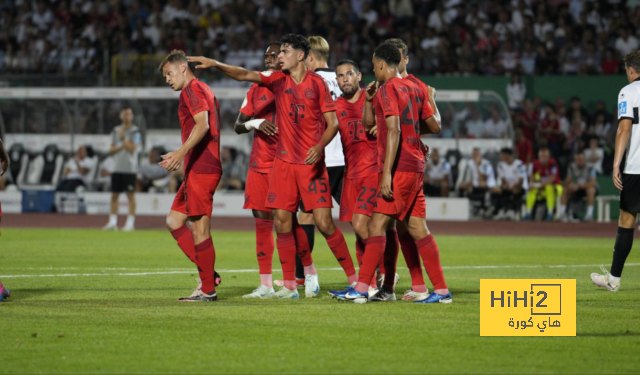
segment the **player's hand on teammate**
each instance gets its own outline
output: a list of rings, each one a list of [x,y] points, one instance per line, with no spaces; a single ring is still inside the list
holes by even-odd
[[[616,188],[621,191],[623,190],[621,175],[619,167],[615,167],[614,165],[613,174],[613,181]]]
[[[389,199],[393,198],[392,183],[391,173],[383,173],[382,179],[380,185],[380,191],[383,197]]]
[[[366,97],[364,98],[368,101],[372,101],[376,94],[377,94],[378,88],[378,83],[376,80],[375,82],[371,82],[367,87],[365,93]]]
[[[277,129],[275,125],[271,122],[267,120],[264,120],[260,125],[258,129],[260,131],[270,136],[276,135]]]
[[[374,135],[372,136],[377,137],[377,125],[375,125],[369,130],[369,134]]]
[[[216,60],[208,58],[201,56],[188,56],[187,58],[188,62],[193,63],[198,63],[200,64],[195,66],[196,69],[207,69],[216,66],[217,62]]]
[[[319,159],[323,152],[324,148],[319,144],[317,144],[309,149],[307,153],[308,156],[305,160],[305,164],[310,165],[315,164]]]
[[[168,172],[172,172],[178,170],[181,166],[184,158],[184,154],[179,151],[170,152],[162,156],[162,161],[158,164]]]

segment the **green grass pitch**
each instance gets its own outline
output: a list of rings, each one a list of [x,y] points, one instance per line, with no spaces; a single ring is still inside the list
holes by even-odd
[[[197,273],[167,232],[104,233],[96,230],[33,230],[3,229],[0,245],[0,278],[14,294],[9,302],[0,304],[0,373],[462,373],[639,373],[640,367],[640,256],[636,248],[627,260],[621,292],[611,293],[595,287],[588,277],[598,264],[609,264],[614,239],[437,236],[446,277],[455,301],[449,305],[417,305],[402,301],[360,305],[332,301],[325,291],[344,287],[347,279],[318,233],[314,255],[322,289],[321,298],[294,301],[244,300],[240,297],[259,285],[253,232],[213,232],[218,267],[223,279],[217,303],[179,303],[175,299],[192,293]],[[577,337],[479,337],[479,282],[480,278],[575,278],[577,282]],[[398,295],[410,287],[410,280],[406,268],[399,269]],[[355,237],[349,234],[347,240],[351,247]],[[406,266],[401,256],[398,266]]]

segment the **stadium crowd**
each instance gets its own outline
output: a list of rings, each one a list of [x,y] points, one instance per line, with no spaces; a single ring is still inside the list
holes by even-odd
[[[180,1],[140,0],[88,1],[66,0],[5,0],[0,3],[0,73],[110,73],[113,56],[119,56],[117,69],[125,72],[134,69],[141,56],[161,56],[174,49],[181,49],[193,54],[219,58],[226,62],[251,68],[260,68],[264,45],[287,32],[325,36],[331,47],[330,67],[341,59],[350,58],[358,62],[364,71],[370,70],[372,48],[389,37],[399,37],[406,41],[412,55],[409,70],[418,74],[498,75],[511,72],[527,75],[558,74],[621,74],[621,58],[638,47],[640,7],[630,8],[621,0],[595,1],[571,0],[536,1],[532,0],[493,1],[360,0],[326,1],[270,0],[202,0]]]

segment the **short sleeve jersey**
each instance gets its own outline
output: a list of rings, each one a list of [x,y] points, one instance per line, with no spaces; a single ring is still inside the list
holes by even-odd
[[[505,180],[507,184],[511,185],[517,182],[521,179],[523,180],[523,188],[527,189],[528,183],[527,179],[526,166],[522,161],[518,159],[514,159],[512,163],[510,164],[504,161],[500,161],[497,166],[498,172],[498,179]]]
[[[351,103],[341,95],[336,101],[336,112],[339,124],[339,131],[346,159],[346,178],[355,179],[362,178],[377,173],[377,139],[364,129],[362,122],[363,114],[363,109],[365,102],[365,93],[361,89],[360,96],[356,102]]]
[[[132,153],[125,149],[122,149],[113,155],[114,163],[114,173],[121,173],[134,174],[138,172],[138,159],[141,149],[142,139],[140,130],[137,126],[133,125],[124,130],[124,139],[134,143],[136,147]],[[111,133],[111,143],[116,146],[121,146],[123,143],[119,136],[119,132],[125,126],[121,124],[113,129]]]
[[[619,121],[623,119],[628,119],[632,121],[631,133],[628,144],[626,148],[626,161],[623,173],[628,174],[640,174],[640,132],[637,127],[640,122],[639,107],[640,109],[640,79],[636,79],[635,81],[626,86],[620,91],[618,99],[618,117]]]
[[[277,125],[276,119],[275,100],[273,93],[266,88],[254,83],[249,90],[240,110],[240,112],[255,119],[265,119]],[[270,173],[272,169],[278,142],[279,135],[270,136],[260,131],[255,130],[254,135],[252,149],[249,164],[249,169],[261,173]]]
[[[197,145],[185,155],[184,162],[184,170],[185,174],[192,172],[199,174],[223,174],[219,157],[220,147],[220,133],[219,128],[220,124],[219,105],[210,87],[197,79],[192,79],[181,92],[179,102],[179,115],[181,127],[182,142],[185,143],[189,137],[195,125],[194,116],[201,112],[208,111],[209,130]]]
[[[409,80],[394,77],[383,84],[374,98],[373,103],[376,117],[378,136],[378,166],[379,172],[383,171],[386,150],[388,130],[386,124],[386,117],[393,116],[400,116],[400,141],[393,170],[405,172],[416,172],[423,173],[425,169],[425,154],[427,150],[420,138],[420,120],[430,118],[434,113],[423,90]]]
[[[550,158],[550,159],[546,166],[542,166],[539,160],[535,160],[533,163],[531,172],[534,177],[534,181],[538,181],[542,182],[551,180],[555,184],[560,184],[560,178],[558,165],[554,158]]]
[[[304,164],[309,149],[318,144],[326,128],[324,113],[335,111],[336,106],[326,82],[321,76],[314,72],[308,70],[300,84],[296,84],[289,74],[284,72],[261,72],[262,85],[270,90],[275,96],[276,110],[276,121],[280,137],[276,151],[276,157],[284,161],[295,164]]]

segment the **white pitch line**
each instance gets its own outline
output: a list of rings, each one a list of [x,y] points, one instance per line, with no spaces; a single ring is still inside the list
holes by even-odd
[[[171,271],[147,272],[121,273],[86,273],[64,274],[25,275],[0,275],[0,278],[31,278],[54,277],[82,277],[105,276],[142,276],[155,275],[178,274],[189,274],[196,273],[196,270],[190,269]],[[509,265],[461,266],[444,266],[443,269],[502,269],[525,268],[578,268],[597,267],[602,264],[585,264],[581,265]],[[247,273],[258,272],[258,269],[240,269],[236,270],[217,270],[221,273]],[[318,268],[317,271],[342,271],[342,268]],[[640,263],[629,263],[624,266],[640,266]],[[406,267],[398,267],[398,269],[406,269]],[[279,270],[274,270],[274,272],[282,272]]]

